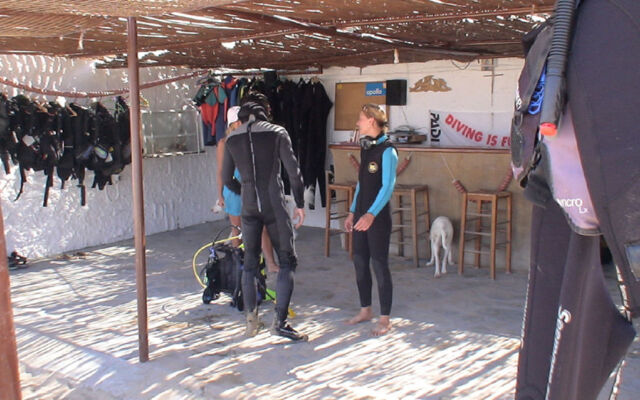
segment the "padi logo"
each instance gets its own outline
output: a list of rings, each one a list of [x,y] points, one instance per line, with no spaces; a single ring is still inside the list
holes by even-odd
[[[369,96],[379,96],[384,94],[383,90],[381,88],[377,88],[375,89],[371,89],[366,91],[366,95]]]
[[[566,208],[570,208],[574,207],[578,208],[580,214],[584,214],[588,212],[588,209],[584,208],[583,205],[584,203],[582,199],[578,198],[574,199],[556,199],[556,201],[561,207]]]

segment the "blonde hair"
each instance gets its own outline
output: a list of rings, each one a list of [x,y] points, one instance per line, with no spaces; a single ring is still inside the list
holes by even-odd
[[[376,104],[371,103],[367,103],[362,107],[361,111],[369,118],[373,118],[376,122],[379,127],[382,131],[382,132],[386,132],[388,128],[388,119],[385,110],[380,106]]]
[[[233,131],[232,126],[237,122],[239,122],[239,120],[232,123],[226,128],[225,133],[225,137],[229,136]]]

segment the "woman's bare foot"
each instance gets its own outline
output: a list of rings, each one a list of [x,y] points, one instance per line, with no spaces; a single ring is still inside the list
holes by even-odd
[[[361,308],[360,312],[354,317],[346,321],[346,323],[350,325],[354,325],[362,322],[369,321],[373,318],[373,314],[371,308],[369,307],[365,307],[367,308]]]
[[[390,328],[391,330],[392,325],[390,321],[389,316],[381,316],[375,327],[372,331],[373,336],[381,336],[389,332]]]

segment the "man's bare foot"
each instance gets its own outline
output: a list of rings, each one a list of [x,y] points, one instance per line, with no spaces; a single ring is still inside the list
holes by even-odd
[[[391,330],[392,325],[390,321],[389,316],[381,316],[375,327],[372,331],[373,336],[381,336],[389,332],[390,328]]]
[[[346,323],[350,325],[354,325],[362,322],[369,321],[373,318],[373,314],[371,309],[372,308],[368,307],[366,308],[362,308],[360,312],[354,317],[346,321]]]

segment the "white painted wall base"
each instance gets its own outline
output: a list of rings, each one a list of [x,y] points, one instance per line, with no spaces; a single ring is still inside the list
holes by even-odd
[[[28,173],[29,181],[21,198],[14,202],[20,183],[18,167],[13,167],[10,175],[0,174],[0,185],[2,206],[8,251],[16,250],[29,258],[42,257],[133,237],[131,169],[129,165],[113,184],[102,191],[90,188],[94,174],[88,171],[85,180],[87,186],[87,206],[80,207],[79,189],[75,187],[75,181],[68,181],[65,190],[59,190],[60,182],[57,177],[50,192],[49,207],[43,208],[42,201],[45,180],[43,172]],[[213,214],[210,210],[215,201],[216,167],[215,148],[207,148],[206,153],[143,160],[146,230],[148,234],[171,230],[221,218],[221,214]],[[23,56],[0,56],[0,70],[4,77],[38,87],[63,90],[101,90],[127,87],[126,70],[95,70],[89,60]],[[149,101],[152,110],[182,109],[190,106],[190,100],[196,89],[195,80],[191,79],[145,90],[141,94]],[[187,73],[188,69],[172,68],[146,68],[141,70],[140,77],[142,83]],[[0,85],[0,89],[12,96],[23,92]],[[104,98],[104,105],[113,104],[113,98]],[[82,99],[79,104],[89,104],[90,100]]]
[[[72,182],[63,190],[59,190],[59,179],[51,190],[48,208],[41,207],[45,178],[41,173],[29,173],[29,181],[21,198],[14,202],[19,186],[20,180],[17,168],[0,180],[2,205],[8,251],[16,250],[29,258],[47,256],[90,246],[99,245],[133,237],[131,168],[127,167],[112,186],[107,186],[104,191],[87,188],[87,203],[85,207],[80,206],[80,191]],[[202,154],[144,160],[144,184],[146,232],[150,234],[177,229],[221,218],[221,214],[213,214],[210,210],[214,203],[216,192],[212,175],[215,171],[215,151]],[[93,172],[87,175],[86,183],[91,184]]]

